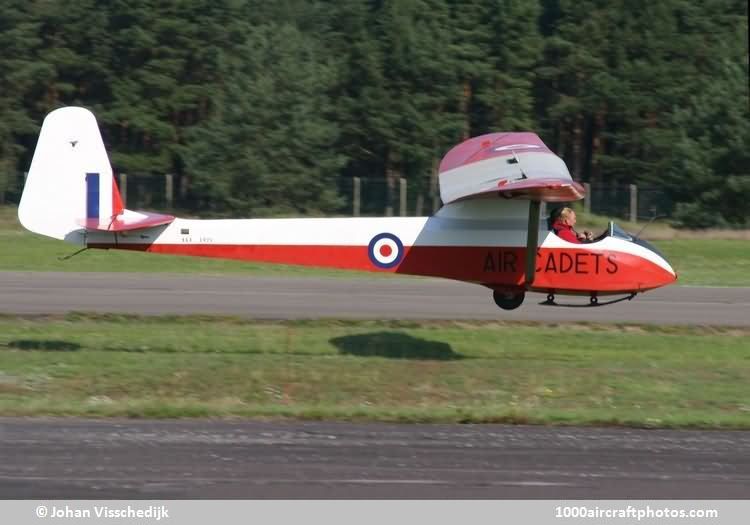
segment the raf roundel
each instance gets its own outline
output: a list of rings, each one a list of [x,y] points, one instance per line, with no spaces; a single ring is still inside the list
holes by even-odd
[[[381,233],[372,238],[368,247],[368,255],[372,263],[379,268],[386,269],[392,268],[400,263],[404,254],[404,248],[402,243],[398,237],[389,233]]]

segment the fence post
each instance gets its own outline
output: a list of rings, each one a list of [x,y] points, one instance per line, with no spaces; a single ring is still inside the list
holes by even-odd
[[[28,176],[28,171],[24,171],[23,174],[24,178],[24,182],[25,182]]]
[[[634,183],[629,185],[630,201],[630,221],[636,224],[637,220],[637,212],[638,208],[637,203],[637,187]]]
[[[361,179],[358,177],[353,177],[353,216],[358,217],[360,216],[361,190]]]
[[[585,192],[584,203],[584,211],[587,215],[591,213],[591,199],[592,201],[591,192],[591,187],[590,183],[585,183],[583,184]]]
[[[424,201],[424,197],[422,193],[421,192],[417,195],[416,202],[416,206],[415,215],[421,217],[423,212]]]
[[[437,212],[439,210],[440,206],[440,199],[438,194],[434,193],[432,197],[432,202],[433,214]]]
[[[123,206],[123,207],[127,207],[127,173],[119,173],[119,186],[120,194]]]
[[[407,182],[405,178],[399,178],[399,197],[400,211],[399,215],[403,217],[407,215]]]
[[[174,199],[174,183],[172,174],[165,174],[165,195],[167,207],[170,209],[173,207]]]
[[[183,173],[178,179],[179,186],[178,189],[178,195],[183,203],[185,202],[188,192],[188,183],[189,185],[188,177]]]

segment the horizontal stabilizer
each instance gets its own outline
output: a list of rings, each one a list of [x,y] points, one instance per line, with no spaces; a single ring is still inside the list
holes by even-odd
[[[102,222],[99,218],[81,219],[77,221],[79,225],[90,231],[117,232],[122,232],[145,229],[169,224],[175,220],[175,216],[144,212],[137,212],[129,210],[124,210],[121,214],[114,217],[108,221]]]

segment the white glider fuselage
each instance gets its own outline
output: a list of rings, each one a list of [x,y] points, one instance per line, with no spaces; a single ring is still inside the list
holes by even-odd
[[[607,236],[595,243],[577,245],[566,242],[544,228],[539,231],[539,244],[536,256],[536,276],[532,286],[526,285],[524,273],[527,233],[525,226],[528,203],[520,200],[507,203],[502,217],[490,199],[459,204],[473,209],[473,217],[447,207],[431,217],[210,220],[177,219],[169,225],[131,232],[114,233],[97,231],[81,233],[88,247],[129,249],[156,253],[212,257],[250,261],[441,277],[481,284],[497,290],[517,288],[559,293],[596,291],[603,294],[643,291],[672,282],[675,277],[670,265],[655,252],[628,240]],[[511,207],[519,213],[509,216]]]

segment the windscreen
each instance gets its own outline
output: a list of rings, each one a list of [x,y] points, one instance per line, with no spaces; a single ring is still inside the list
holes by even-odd
[[[651,251],[664,258],[664,255],[650,243],[642,239],[634,237],[613,222],[609,222],[609,235],[613,237],[629,241],[639,245]]]
[[[630,241],[634,238],[628,233],[613,222],[610,222],[610,236]]]

